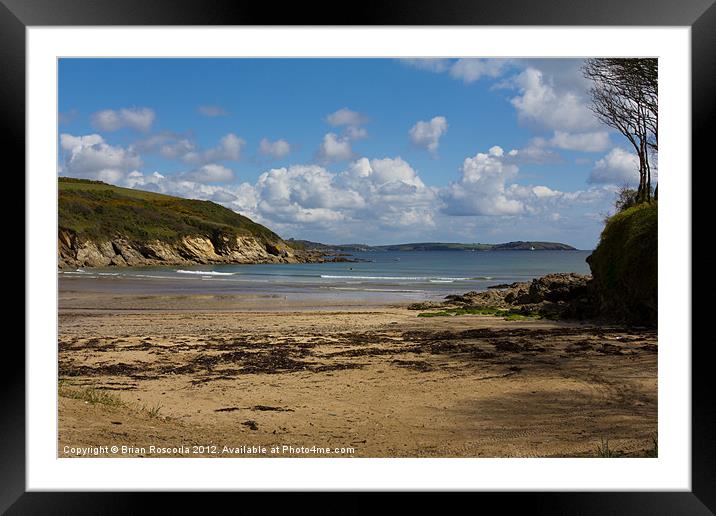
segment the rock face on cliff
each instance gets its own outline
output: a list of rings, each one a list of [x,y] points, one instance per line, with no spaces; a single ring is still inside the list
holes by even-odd
[[[60,178],[59,193],[58,264],[59,268],[227,263],[289,263],[331,261],[324,253],[293,249],[277,235],[268,229],[235,212],[212,202],[185,199],[148,192],[117,187],[100,182]]]
[[[157,240],[145,242],[133,242],[121,237],[102,242],[84,239],[71,231],[60,229],[59,234],[59,252],[58,260],[60,268],[122,266],[201,264],[226,263],[298,263],[310,261],[326,261],[325,257],[318,253],[309,253],[293,250],[287,246],[263,243],[254,237],[228,236],[220,237],[219,241],[215,241],[205,236],[184,236],[177,242],[164,242]]]

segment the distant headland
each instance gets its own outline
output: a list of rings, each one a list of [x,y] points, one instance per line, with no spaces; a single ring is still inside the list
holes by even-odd
[[[492,251],[515,250],[535,251],[540,250],[554,250],[573,251],[578,249],[563,243],[535,241],[517,241],[493,244],[479,243],[454,243],[432,242],[412,243],[372,246],[364,244],[326,244],[305,240],[289,239],[285,241],[295,249],[312,250],[316,251],[357,252],[414,251]]]

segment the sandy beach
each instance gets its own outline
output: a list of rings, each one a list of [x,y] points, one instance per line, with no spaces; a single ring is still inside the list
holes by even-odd
[[[61,282],[59,297],[59,456],[190,457],[290,456],[395,457],[599,457],[598,447],[608,442],[609,453],[618,456],[650,456],[657,430],[657,337],[654,331],[541,320],[509,321],[493,316],[420,317],[402,304],[348,299],[328,307],[318,302],[273,297],[217,295],[140,295],[94,292]]]

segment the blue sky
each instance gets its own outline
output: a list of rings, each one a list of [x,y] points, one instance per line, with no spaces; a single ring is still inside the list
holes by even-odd
[[[610,211],[616,187],[638,178],[634,158],[620,136],[598,122],[588,108],[588,84],[578,71],[582,60],[440,59],[412,60],[379,59],[61,59],[59,66],[59,175],[103,180],[118,185],[216,201],[270,227],[283,236],[337,243],[358,242],[376,244],[415,241],[497,242],[520,239],[562,241],[584,249],[595,247],[604,215]]]

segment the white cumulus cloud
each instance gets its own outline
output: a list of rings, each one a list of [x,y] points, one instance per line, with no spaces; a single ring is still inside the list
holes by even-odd
[[[466,84],[474,82],[484,77],[496,78],[502,75],[512,62],[513,60],[497,58],[465,58],[457,59],[435,58],[409,58],[400,60],[404,63],[415,68],[436,73],[443,73],[447,72],[452,78],[463,81]]]
[[[439,140],[448,131],[448,124],[446,118],[442,116],[437,116],[428,121],[418,121],[409,131],[410,140],[414,145],[428,150],[431,154],[435,155],[439,145]]]
[[[345,153],[345,149],[350,146],[351,141],[363,139],[368,137],[368,132],[362,125],[366,124],[369,120],[365,115],[347,108],[343,108],[326,116],[326,122],[333,127],[343,127],[342,133],[339,137],[334,133],[330,133],[324,137],[323,147],[320,153],[324,161],[331,161],[331,152],[337,153],[336,160],[347,159],[338,156],[352,156],[352,150],[350,155]],[[342,146],[343,150],[338,149],[338,145]]]
[[[298,228],[317,227],[342,240],[348,234],[383,230],[392,231],[398,227],[427,227],[434,224],[433,216],[436,198],[435,192],[424,184],[416,172],[407,162],[398,157],[377,159],[361,158],[349,164],[346,170],[336,173],[317,165],[297,165],[269,170],[260,176],[255,186],[257,216],[283,231],[295,232]]]
[[[638,157],[634,154],[618,147],[613,149],[602,158],[597,161],[588,179],[588,183],[622,185],[624,184],[632,186],[638,185],[639,179],[639,164]]]
[[[532,123],[545,128],[563,131],[581,131],[596,127],[599,123],[587,106],[585,99],[575,91],[567,90],[558,90],[546,79],[541,71],[532,67],[527,67],[515,80],[520,94],[512,98],[511,102],[517,111],[518,117],[522,121]]]
[[[91,119],[93,126],[97,129],[105,131],[115,131],[124,128],[130,128],[144,132],[148,131],[151,127],[156,117],[155,112],[149,108],[144,107],[142,108],[124,108],[117,110],[106,109],[92,114]]]
[[[478,153],[474,156],[465,159],[461,168],[461,178],[440,190],[439,194],[443,202],[442,213],[450,216],[473,217],[489,217],[493,220],[518,217],[536,217],[544,222],[556,222],[561,219],[560,210],[572,210],[578,204],[592,204],[605,205],[605,200],[614,194],[611,188],[592,188],[570,192],[564,192],[542,185],[522,185],[516,182],[519,174],[520,151],[514,150],[506,152],[499,146],[493,146],[485,153]]]
[[[474,58],[464,58],[456,61],[450,68],[449,72],[451,77],[461,80],[466,83],[471,83],[476,81],[484,76],[492,78],[500,77],[508,63],[508,60],[491,58],[490,59]]]
[[[342,108],[326,116],[326,120],[330,125],[335,127],[340,126],[358,126],[367,123],[368,119],[365,115],[347,108]]]
[[[362,127],[356,126],[349,126],[344,129],[344,134],[347,139],[351,140],[355,140],[364,139],[368,137],[368,133],[366,129]]]
[[[168,159],[179,159],[190,153],[195,152],[197,148],[196,144],[191,137],[183,134],[166,131],[153,134],[146,137],[133,143],[131,148],[137,152],[142,153],[157,153]]]
[[[246,143],[244,139],[233,133],[229,133],[222,137],[216,146],[208,149],[201,149],[191,133],[182,134],[166,131],[150,135],[133,143],[131,149],[140,153],[158,153],[167,159],[178,160],[190,165],[197,167],[207,164],[222,161],[238,161],[242,159]]]
[[[232,170],[219,164],[209,163],[189,172],[183,174],[183,178],[192,181],[200,183],[223,183],[232,181],[234,178],[234,174]]]
[[[281,158],[289,155],[292,149],[290,144],[286,140],[280,139],[275,141],[271,141],[264,137],[260,142],[259,151],[262,155],[269,156],[273,158]]]
[[[181,156],[182,161],[189,164],[196,165],[200,165],[220,161],[239,161],[242,156],[242,152],[246,144],[245,140],[233,133],[229,133],[221,138],[217,146],[203,151],[197,150],[193,150]]]
[[[544,186],[536,186],[532,188],[532,192],[539,198],[549,198],[554,197],[560,195],[560,192],[553,190],[548,187]]]
[[[327,133],[324,138],[318,152],[318,160],[323,163],[328,163],[348,160],[353,157],[353,152],[350,139],[344,136],[339,136],[334,133]]]
[[[545,143],[539,139],[534,139],[527,147],[517,149],[513,149],[506,154],[505,161],[518,165],[529,164],[543,165],[564,163],[564,159],[557,153],[547,148]]]
[[[560,149],[571,150],[586,152],[601,152],[606,150],[610,145],[609,133],[606,131],[598,131],[578,133],[572,133],[556,130],[552,138],[548,142],[549,145]]]
[[[519,169],[516,165],[505,162],[503,148],[494,145],[487,153],[477,153],[474,157],[466,158],[461,168],[462,177],[459,181],[451,183],[442,193],[442,197],[446,204],[444,212],[451,215],[516,215],[524,212],[524,206],[521,201],[512,197],[506,187],[506,182],[514,178],[517,174]]]
[[[140,156],[132,151],[119,146],[113,146],[106,143],[102,136],[95,134],[76,136],[68,134],[60,134],[60,144],[63,159],[61,165],[62,175],[80,178],[95,179],[115,183],[122,180],[127,174],[141,166],[142,162]]]

